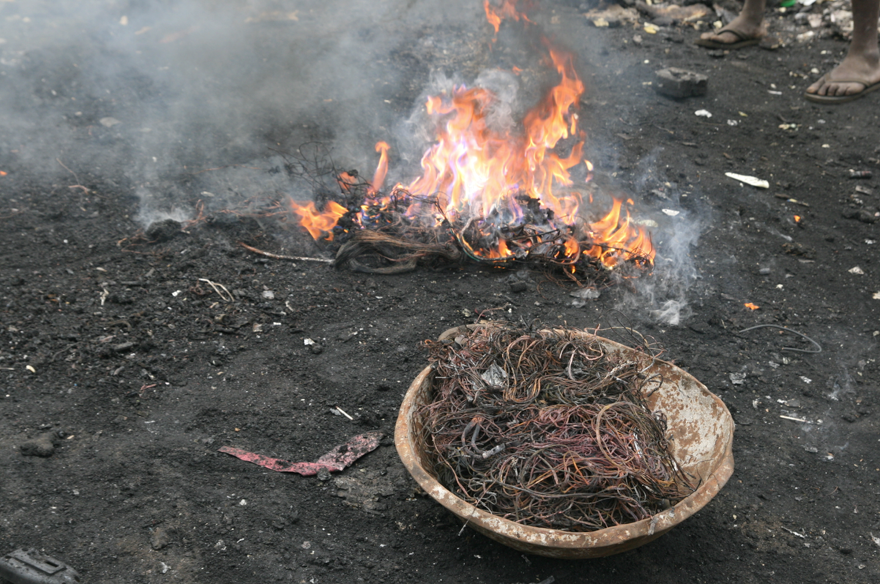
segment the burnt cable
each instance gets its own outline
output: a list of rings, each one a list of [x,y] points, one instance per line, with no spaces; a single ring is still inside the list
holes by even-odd
[[[742,333],[761,328],[775,328],[800,336],[816,346],[817,350],[800,349],[789,347],[782,347],[783,350],[813,354],[817,354],[822,352],[822,348],[816,341],[802,333],[779,325],[771,324],[760,324],[738,331],[738,333]]]

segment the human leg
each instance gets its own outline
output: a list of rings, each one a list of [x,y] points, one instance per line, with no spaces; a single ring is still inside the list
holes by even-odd
[[[742,46],[753,43],[767,34],[763,22],[766,0],[746,0],[740,13],[732,22],[718,30],[709,32],[703,34],[697,44],[713,47],[735,46]]]
[[[854,27],[852,41],[846,55],[840,64],[806,89],[806,99],[823,102],[842,101],[834,98],[855,98],[870,90],[876,89],[880,83],[880,49],[878,49],[878,16],[880,16],[880,0],[852,0],[852,8]],[[833,99],[820,99],[824,97]]]

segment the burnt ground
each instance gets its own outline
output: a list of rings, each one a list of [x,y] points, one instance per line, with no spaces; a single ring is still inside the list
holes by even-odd
[[[321,256],[306,234],[285,224],[220,214],[154,244],[141,237],[139,182],[111,164],[66,163],[50,148],[40,161],[18,157],[8,143],[0,154],[0,284],[0,552],[34,546],[68,562],[89,582],[539,582],[554,576],[556,582],[876,582],[880,577],[880,478],[877,344],[880,268],[876,260],[878,188],[877,95],[837,108],[814,106],[800,97],[813,68],[827,69],[847,46],[834,38],[713,55],[692,45],[694,29],[664,25],[656,35],[628,27],[594,30],[575,7],[559,6],[546,25],[568,32],[589,86],[582,110],[598,175],[634,197],[643,215],[694,237],[687,254],[694,272],[656,272],[645,280],[678,277],[686,306],[679,324],[666,323],[649,310],[652,299],[613,287],[583,307],[572,305],[571,288],[534,269],[508,271],[461,264],[390,276],[365,275],[318,262],[273,260],[243,250],[241,240],[276,253]],[[405,388],[427,362],[419,342],[501,306],[504,318],[586,328],[630,325],[663,346],[668,359],[685,368],[724,400],[736,420],[735,473],[725,489],[700,512],[653,543],[620,555],[577,563],[525,556],[462,527],[407,476],[392,445],[393,425]],[[312,460],[356,434],[372,429],[386,433],[380,447],[341,473],[316,478],[274,473],[217,452],[224,444],[292,460]],[[660,66],[680,66],[709,76],[709,94],[680,102],[661,97],[647,83]],[[433,45],[411,43],[407,59],[390,59],[379,67],[412,67],[414,79],[428,77]],[[170,177],[185,209],[199,198],[201,178],[183,173]],[[819,355],[782,349],[812,347],[804,339],[769,329],[737,333],[755,324],[779,324],[807,335],[823,347]],[[109,127],[82,123],[102,148],[117,148]],[[390,101],[402,116],[417,96],[404,86]],[[725,171],[766,178],[770,189],[742,186]],[[248,164],[270,174],[275,163],[230,156],[225,164]],[[417,38],[455,38],[456,31],[424,29]],[[271,133],[312,140],[292,123]],[[233,297],[221,298],[205,280],[224,285]],[[850,169],[872,171],[875,178],[850,179]],[[772,22],[778,32],[793,21],[778,14]],[[39,438],[48,457],[27,450]],[[487,34],[475,10],[474,33]],[[331,413],[338,406],[355,420]],[[277,26],[266,34],[291,34]]]

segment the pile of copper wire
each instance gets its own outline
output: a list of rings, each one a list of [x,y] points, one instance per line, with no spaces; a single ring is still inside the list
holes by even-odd
[[[492,514],[529,526],[584,532],[645,519],[665,510],[694,491],[694,487],[671,456],[664,415],[650,411],[645,398],[663,384],[659,376],[646,374],[644,364],[609,353],[597,337],[566,329],[532,331],[504,326],[480,326],[451,340],[427,343],[434,372],[432,384],[433,400],[422,408],[423,437],[436,477],[445,487],[469,503]]]

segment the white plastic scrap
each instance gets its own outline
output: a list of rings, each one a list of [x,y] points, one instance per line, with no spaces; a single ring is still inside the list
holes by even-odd
[[[666,209],[662,209],[662,212],[667,215],[672,217],[677,216],[680,212],[676,210]]]
[[[712,115],[708,110],[702,109],[695,112],[695,115],[701,117],[711,118],[713,116]]]
[[[315,341],[309,338],[305,338],[304,341],[304,345],[308,346],[317,344],[315,342]]]
[[[856,266],[848,270],[849,273],[857,275],[864,275],[864,271],[858,266]]]
[[[507,376],[506,371],[493,362],[492,364],[481,376],[488,386],[494,388],[500,388],[504,387]]]
[[[598,299],[600,296],[600,292],[594,288],[584,287],[586,288],[581,288],[570,293],[571,297],[587,300],[587,299],[592,300]]]
[[[754,177],[750,176],[727,172],[725,176],[736,180],[754,187],[767,189],[770,186],[768,181]]]

